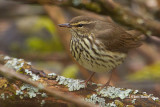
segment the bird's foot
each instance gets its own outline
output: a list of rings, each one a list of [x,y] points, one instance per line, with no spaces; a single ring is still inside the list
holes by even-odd
[[[101,86],[98,90],[99,93],[103,88],[111,86],[110,83],[110,81],[107,82],[107,83]]]
[[[106,84],[102,85],[98,91],[99,92],[105,87],[111,86],[110,83],[110,82],[112,78],[113,72],[111,72],[111,74],[109,78],[109,79]]]
[[[84,84],[85,84],[85,89],[88,85],[88,82],[90,82],[86,80],[82,82],[79,83]]]
[[[93,76],[94,76],[95,72],[93,72],[88,79],[80,83],[84,84],[83,83],[85,84],[85,88],[89,85],[87,84],[92,82],[89,82]]]

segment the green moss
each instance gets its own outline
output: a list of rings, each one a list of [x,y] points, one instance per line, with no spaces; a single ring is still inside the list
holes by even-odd
[[[98,4],[93,2],[94,3],[89,3],[85,5],[86,7],[87,8],[93,11],[97,12],[101,12],[101,8]]]
[[[0,90],[2,88],[6,88],[8,85],[8,81],[4,78],[0,78]]]
[[[136,80],[140,81],[149,80],[154,80],[155,81],[160,80],[160,62],[153,64],[149,66],[145,67],[142,69],[133,74],[132,74],[127,77],[130,81],[136,81],[134,80],[138,81]]]
[[[114,100],[115,103],[117,107],[124,107],[124,105],[121,101],[117,100]]]
[[[78,73],[78,67],[75,65],[71,65],[67,67],[66,67],[63,72],[62,75],[63,76],[67,78],[76,78],[76,74]]]
[[[48,17],[43,16],[41,17],[40,17],[34,25],[34,27],[33,25],[34,31],[38,31],[43,28],[46,28],[53,36],[55,34],[56,30],[56,28],[53,23]]]
[[[57,51],[62,51],[63,49],[62,44],[61,44],[59,39],[56,33],[56,29],[54,25],[51,20],[47,17],[42,17],[34,24],[33,29],[34,29],[32,35],[34,36],[30,36],[30,37],[26,39],[26,45],[28,50],[32,52],[48,52],[46,53],[50,52]],[[42,30],[45,30],[49,33],[39,33],[39,35],[37,33],[38,32],[42,32]],[[34,35],[36,34],[37,34],[38,35]],[[34,33],[35,31],[36,33]]]

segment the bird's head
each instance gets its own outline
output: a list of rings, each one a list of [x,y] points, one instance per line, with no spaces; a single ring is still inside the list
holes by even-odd
[[[65,27],[70,29],[71,33],[75,33],[80,36],[89,36],[92,32],[93,34],[94,29],[95,31],[95,25],[96,27],[97,20],[93,18],[85,16],[79,16],[74,18],[68,23],[63,24],[59,24],[60,27]]]

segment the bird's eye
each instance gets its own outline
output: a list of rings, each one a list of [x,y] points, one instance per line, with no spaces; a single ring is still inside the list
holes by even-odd
[[[84,25],[82,24],[78,24],[77,27],[82,27]]]

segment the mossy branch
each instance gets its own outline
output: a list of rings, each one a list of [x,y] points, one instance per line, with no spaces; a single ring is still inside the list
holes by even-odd
[[[56,76],[52,76],[53,81],[52,79],[51,81],[49,74],[48,76],[39,77],[39,75],[34,75],[30,69],[32,69],[30,62],[27,62],[22,59],[11,58],[11,57],[0,55],[1,62],[5,63],[5,65],[0,64],[0,74],[4,76],[0,78],[2,80],[6,82],[1,82],[0,86],[0,105],[5,105],[5,107],[10,107],[10,104],[14,104],[15,106],[21,104],[21,100],[22,101],[30,102],[22,105],[29,106],[31,102],[33,107],[33,105],[39,104],[40,107],[43,100],[48,103],[45,104],[47,107],[55,104],[55,102],[61,104],[65,103],[64,104],[68,105],[68,103],[73,104],[75,104],[81,106],[88,106],[86,107],[95,106],[92,104],[90,104],[82,100],[83,99],[78,96],[75,96],[69,93],[64,86],[58,85],[58,83],[55,79],[58,77]],[[48,94],[45,95],[45,98],[43,98],[43,94],[44,92]],[[36,99],[40,99],[36,101],[35,102]]]
[[[52,105],[56,103],[64,104],[75,104],[78,106],[96,106],[92,104],[95,104],[103,106],[116,106],[121,107],[129,105],[136,106],[160,106],[160,103],[159,98],[153,96],[153,95],[145,93],[146,92],[140,92],[137,90],[119,88],[113,87],[109,87],[105,88],[99,92],[97,91],[101,85],[102,84],[98,84],[92,83],[86,88],[85,89],[85,85],[80,82],[84,80],[79,80],[68,78],[63,77],[58,75],[54,73],[48,74],[45,76],[41,77],[32,73],[33,72],[29,70],[32,66],[31,63],[27,62],[22,59],[12,58],[7,56],[1,55],[0,58],[0,74],[4,76],[5,77],[1,77],[0,90],[0,105],[9,104],[13,104],[14,102],[14,105],[19,104],[23,101],[28,102],[32,102],[30,103],[25,103],[25,105],[30,105],[31,103],[34,105],[39,104],[39,105],[45,102],[47,106]],[[35,100],[38,99],[40,100]],[[91,103],[86,103],[89,102]]]

